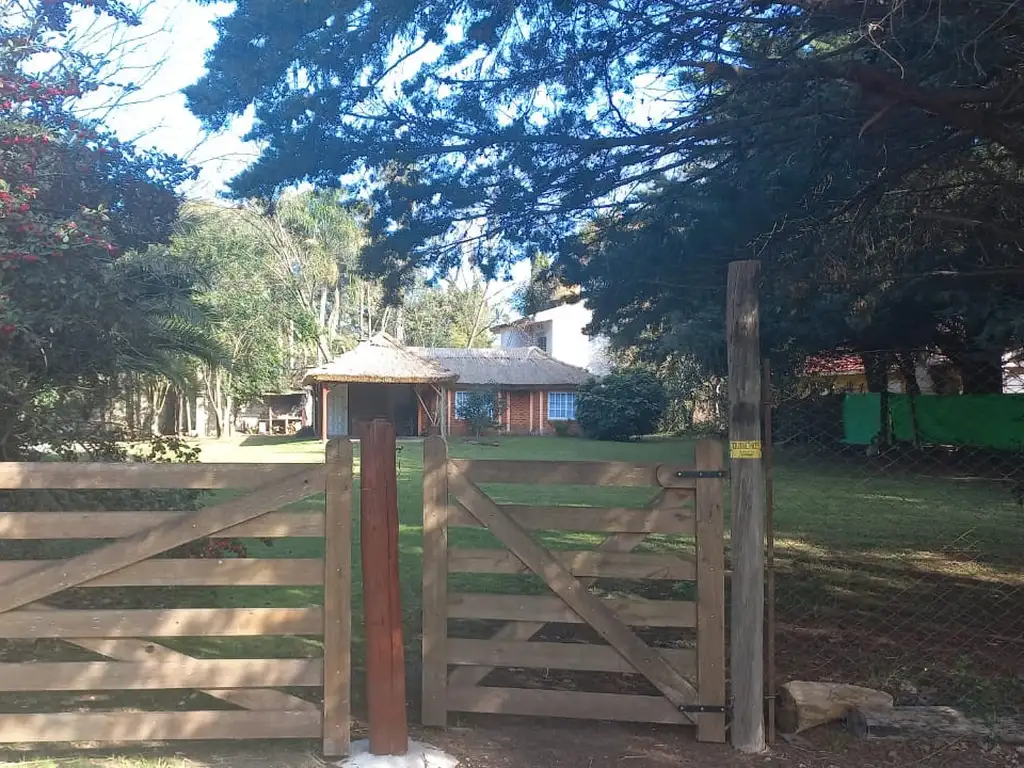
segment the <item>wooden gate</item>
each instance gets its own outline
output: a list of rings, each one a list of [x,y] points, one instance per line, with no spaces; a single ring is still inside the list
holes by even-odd
[[[429,438],[424,448],[423,724],[443,726],[452,711],[685,724],[695,724],[700,741],[722,742],[725,738],[726,714],[724,617],[723,462],[721,445],[714,440],[697,443],[695,463],[680,466],[587,462],[449,460],[443,439]],[[492,484],[603,486],[650,486],[658,492],[646,508],[577,506],[546,506],[496,503],[480,486]],[[546,673],[514,686],[485,684],[495,668],[580,671],[641,675],[651,693],[600,692],[551,689]],[[536,574],[546,587],[548,595],[449,592],[449,574],[470,572],[478,574]],[[655,598],[622,595],[622,580],[696,582],[691,600],[661,599],[671,586]],[[607,537],[590,551],[554,549],[543,545],[530,531],[593,532]],[[485,527],[498,541],[502,549],[460,549],[449,546],[449,527]],[[607,644],[582,644],[578,634],[569,641],[544,629],[557,624],[583,625]],[[694,553],[684,554],[681,546],[666,546],[657,551],[638,551],[651,534],[672,535],[680,545],[690,536]],[[690,634],[672,647],[657,647],[647,640],[660,630]],[[449,620],[475,620],[475,637],[450,637]],[[487,639],[478,639],[485,622],[505,622]]]
[[[114,540],[65,559],[0,561],[0,643],[7,661],[0,668],[0,738],[0,743],[132,742],[156,740],[322,738],[327,755],[347,754],[349,737],[351,446],[348,440],[329,443],[326,464],[207,464],[195,465],[39,463],[0,463],[0,490],[91,489],[244,489],[247,493],[194,512],[17,511],[0,513],[0,544],[11,550],[14,541],[51,540],[50,551],[73,543],[81,551],[84,540]],[[191,607],[153,607],[145,595],[162,594],[161,604],[174,606],[181,590],[152,588],[251,586],[323,587],[324,604],[307,607]],[[229,559],[161,557],[173,549],[206,538],[326,537],[323,559]],[[170,645],[197,647],[196,639],[243,636],[323,636],[323,658],[200,658],[156,642],[151,638],[174,638]],[[324,512],[280,511],[282,507],[326,491]],[[277,688],[323,688],[322,703],[284,691]],[[120,691],[149,691],[142,712]],[[243,603],[247,593],[237,592],[229,604]],[[166,706],[184,701],[192,707]]]

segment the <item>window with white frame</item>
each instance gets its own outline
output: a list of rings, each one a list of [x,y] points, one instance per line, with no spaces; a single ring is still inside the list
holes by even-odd
[[[548,421],[556,421],[575,420],[575,404],[576,392],[550,392],[548,395]]]

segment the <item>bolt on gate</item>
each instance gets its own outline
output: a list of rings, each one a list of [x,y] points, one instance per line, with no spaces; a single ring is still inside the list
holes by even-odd
[[[698,740],[716,742],[726,740],[725,581],[723,514],[724,463],[719,441],[699,441],[694,462],[677,466],[607,462],[558,462],[449,459],[443,438],[428,438],[424,445],[423,720],[425,725],[444,726],[451,711],[696,725]],[[658,490],[645,508],[508,504],[496,500],[492,484],[626,487]],[[544,676],[525,685],[509,685],[511,671],[532,669],[640,676],[639,692],[580,691]],[[531,574],[539,578],[540,594],[455,592],[449,589],[449,575],[467,573],[488,575]],[[453,546],[448,538],[453,529],[484,528],[497,539],[502,548],[481,549]],[[591,551],[556,549],[541,542],[553,532],[605,536]],[[690,538],[694,553],[647,547],[652,536]],[[673,582],[693,582],[688,599],[677,599]],[[468,636],[454,636],[448,621],[469,622]],[[625,581],[641,584],[640,594],[622,595]],[[671,645],[654,645],[664,633],[671,633]]]
[[[13,511],[0,513],[0,543],[51,542],[36,552],[76,551],[63,559],[0,560],[0,641],[10,662],[0,664],[0,693],[26,696],[30,712],[0,713],[0,743],[125,742],[189,739],[321,738],[327,755],[346,754],[349,746],[349,727],[352,447],[348,440],[329,443],[326,464],[200,464],[0,463],[0,491],[85,490],[229,489],[246,493],[195,511]],[[174,607],[174,595],[193,587],[256,586],[323,588],[323,604],[309,607],[191,607]],[[181,649],[198,639],[247,637],[323,637],[323,658],[206,658],[170,648],[153,638],[173,638]],[[324,538],[324,557],[314,559],[223,559],[182,557],[172,551],[209,537],[249,539],[287,537]],[[140,691],[147,695],[146,711],[91,710],[84,699],[69,700],[68,695],[101,693],[120,703]],[[325,493],[321,511],[286,511],[282,507]],[[200,708],[181,708],[182,689],[200,693],[188,699]],[[278,688],[314,689],[314,697],[304,698]],[[47,658],[36,658],[36,640],[45,642]],[[315,690],[323,688],[322,704],[316,701]],[[157,599],[167,607],[149,607]]]

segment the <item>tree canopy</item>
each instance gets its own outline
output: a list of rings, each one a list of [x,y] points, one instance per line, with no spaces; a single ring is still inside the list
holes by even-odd
[[[120,374],[131,371],[172,375],[183,356],[210,358],[219,353],[195,298],[203,284],[201,275],[170,260],[165,250],[150,247],[168,240],[180,201],[174,190],[192,172],[173,158],[145,153],[115,138],[101,126],[75,117],[73,99],[98,85],[89,75],[97,70],[88,54],[67,45],[68,2],[0,2],[0,460],[21,458],[41,443],[55,448],[76,438],[74,432],[88,422],[96,425]],[[127,25],[135,20],[120,4],[95,2],[96,13],[109,13]],[[53,63],[40,72],[39,55],[48,55]]]
[[[855,128],[841,140],[848,160],[860,159],[860,133],[879,135],[865,151],[874,168],[829,195],[854,206],[900,186],[907,172],[940,162],[943,152],[966,145],[987,147],[1011,164],[1024,157],[1024,140],[1019,123],[1021,10],[1011,1],[934,3],[911,0],[796,0],[756,3],[745,0],[526,0],[498,3],[470,0],[442,5],[414,0],[374,4],[312,0],[297,7],[260,0],[242,0],[219,23],[220,38],[208,57],[209,73],[188,91],[190,107],[212,126],[253,106],[257,120],[251,136],[266,144],[264,155],[232,184],[238,195],[269,194],[300,179],[335,186],[343,174],[358,173],[365,192],[372,192],[374,245],[367,257],[380,273],[399,274],[424,263],[452,266],[465,251],[453,241],[476,243],[481,266],[495,272],[536,245],[548,249],[597,205],[625,208],[665,173],[696,183],[726,155],[736,159],[770,141],[775,158],[831,150],[829,130],[835,122]],[[806,146],[806,134],[816,130],[818,148]]]

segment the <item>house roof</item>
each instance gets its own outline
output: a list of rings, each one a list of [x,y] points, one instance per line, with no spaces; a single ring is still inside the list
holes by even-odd
[[[413,383],[441,383],[454,381],[457,377],[454,372],[397,344],[387,337],[378,336],[361,343],[354,349],[341,355],[326,365],[308,370],[303,379],[303,384],[307,385],[317,381],[338,382]]]
[[[524,387],[578,386],[592,379],[592,374],[586,370],[557,360],[536,347],[508,348],[420,348],[410,347],[410,351],[434,362],[455,373],[459,384],[474,385],[494,385]]]
[[[557,360],[536,347],[510,348],[443,348],[405,347],[386,334],[378,334],[324,366],[308,370],[303,380],[304,386],[317,381],[383,383],[458,383],[468,385],[495,385],[511,387],[540,387],[577,386],[593,378],[588,371]]]

